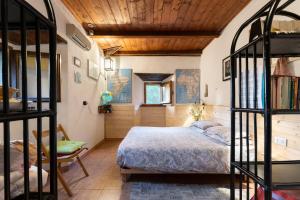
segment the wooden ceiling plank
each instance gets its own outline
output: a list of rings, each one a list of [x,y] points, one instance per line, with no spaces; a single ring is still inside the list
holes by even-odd
[[[124,23],[126,24],[130,24],[131,22],[129,11],[128,4],[127,6],[127,1],[125,0],[118,0],[118,5],[119,3],[121,13],[123,17]]]
[[[145,0],[146,16],[146,24],[151,25],[153,26],[154,20],[154,10],[155,0]]]
[[[126,49],[121,49],[124,50],[128,50],[128,51],[132,50],[131,45],[131,44],[128,39],[124,38],[126,39],[123,39],[124,43],[125,43]]]
[[[163,8],[163,4],[164,4],[163,0],[155,0],[154,7],[154,24],[160,25],[161,23]]]
[[[129,12],[132,24],[138,24],[138,19],[137,6],[136,2],[131,0],[127,0],[127,4],[129,9]]]
[[[128,50],[128,47],[126,43],[125,39],[120,39],[122,48],[120,49],[123,50]]]
[[[192,20],[195,15],[199,15],[199,10],[200,10],[206,7],[199,7],[204,3],[210,1],[202,1],[196,0],[192,0],[190,7],[189,7],[187,12],[184,18],[185,23],[181,24],[179,28],[181,30],[191,30],[189,29],[188,28],[193,21],[194,20]]]
[[[230,4],[228,4],[228,9],[231,10],[237,10],[241,11],[247,4],[247,1],[237,1],[239,2],[232,1],[232,3]],[[218,22],[218,23],[214,23],[220,28],[217,30],[221,31],[226,27],[228,23],[220,23],[221,22],[223,18],[220,16],[221,17],[217,17],[213,20],[216,22]],[[238,13],[234,12],[227,12],[225,10],[223,16],[225,17],[226,21],[230,22]]]
[[[164,49],[168,49],[169,43],[170,43],[172,39],[168,38],[165,38],[162,42],[162,47],[160,48]]]
[[[130,48],[132,51],[135,50],[135,45],[133,40],[131,39],[129,39],[127,40],[129,45],[130,45]]]
[[[178,38],[174,44],[173,49],[176,50],[174,49],[179,50],[180,50],[184,49],[182,44],[188,42],[188,41],[186,38],[184,41],[180,38]]]
[[[204,48],[203,44],[202,46],[202,41],[204,40],[192,39],[188,42],[187,46],[184,46],[185,49],[195,49]]]
[[[141,39],[141,46],[143,51],[147,51],[148,50],[147,45],[147,39]]]
[[[178,14],[180,8],[182,4],[182,0],[173,0],[172,5],[172,9],[170,15],[170,22],[168,28],[168,30],[172,30],[173,27],[176,22],[176,21]]]
[[[164,25],[168,25],[170,22],[170,14],[172,10],[172,2],[174,1],[170,0],[163,0],[163,6],[161,22],[161,26]]]
[[[81,6],[82,8],[86,7],[86,9],[89,14],[93,20],[93,24],[108,24],[106,20],[105,16],[102,15],[103,11],[101,7],[98,5],[98,1],[96,0],[80,0],[81,2]],[[84,5],[86,6],[83,6]],[[88,8],[90,9],[87,9]]]
[[[189,28],[193,28],[191,27],[197,25],[198,28],[201,29],[203,28],[203,24],[207,21],[209,20],[208,17],[211,8],[213,8],[215,7],[210,5],[214,5],[214,0],[209,0],[211,1],[201,1],[199,7],[197,8],[199,8],[197,12],[194,13],[196,14],[191,17],[193,18],[190,18]],[[204,20],[201,20],[202,19]]]
[[[215,3],[214,4],[215,6],[210,8],[207,14],[207,18],[206,19],[208,20],[202,20],[203,22],[203,26],[207,29],[212,29],[213,27],[217,27],[216,21],[214,19],[218,16],[213,16],[209,13],[214,12],[214,10],[220,10],[221,13],[224,9],[219,9],[223,7],[223,8],[227,7],[227,4],[225,4],[221,1],[217,0],[214,0]],[[222,18],[226,19],[223,14],[222,17]]]
[[[192,0],[182,0],[182,2],[180,8],[179,8],[175,24],[176,24],[176,27],[181,27],[185,22],[184,20],[189,8],[190,8]]]
[[[112,47],[112,46],[108,40],[104,39],[102,39],[103,41],[104,47],[105,45],[104,49],[106,49]]]
[[[175,48],[176,48],[180,50],[194,49],[196,49],[192,47],[194,46],[194,41],[197,39],[192,38],[189,38],[185,39],[179,39],[179,41],[175,44]]]
[[[138,23],[141,24],[146,24],[146,12],[145,1],[143,0],[139,0],[137,1],[136,2],[137,11]]]
[[[98,0],[98,7],[100,7],[102,11],[100,11],[104,13],[102,14],[105,14],[108,24],[112,24],[116,26],[118,25],[117,20],[116,20],[111,8],[107,0]],[[100,12],[99,13],[100,15]]]
[[[125,24],[125,19],[122,14],[121,10],[121,6],[119,5],[118,0],[108,0],[108,3],[113,14],[117,24],[121,24],[119,25]]]
[[[174,45],[176,42],[177,38],[175,38],[171,40],[170,41],[167,48],[168,50],[173,49],[174,49]]]
[[[82,23],[85,22],[94,23],[93,19],[89,16],[88,12],[81,6],[81,4],[80,0],[62,0],[63,3],[67,8],[74,16],[78,21]]]
[[[150,38],[146,40],[146,44],[147,50],[150,50],[153,43],[153,40]]]
[[[143,48],[142,47],[140,44],[141,40],[142,39],[136,39],[138,38],[134,39],[135,49],[136,51]]]
[[[125,42],[124,43],[124,39],[120,39],[119,41],[121,46],[122,46],[122,49],[120,50],[125,49],[126,51],[127,47],[127,46]]]

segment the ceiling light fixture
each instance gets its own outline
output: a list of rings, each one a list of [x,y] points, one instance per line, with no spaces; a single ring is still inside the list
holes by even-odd
[[[113,67],[113,59],[110,57],[105,57],[104,60],[104,70],[107,71],[113,71],[114,70]]]

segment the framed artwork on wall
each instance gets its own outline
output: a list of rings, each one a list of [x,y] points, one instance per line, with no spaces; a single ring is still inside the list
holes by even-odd
[[[198,69],[176,69],[175,73],[176,77],[176,104],[185,104],[196,103],[200,102],[200,70]]]
[[[74,71],[74,82],[78,84],[81,84],[82,83],[81,74],[79,71]]]
[[[223,59],[222,68],[222,77],[223,81],[227,81],[231,79],[231,68],[230,57],[225,57],[227,58]]]
[[[75,57],[73,57],[73,64],[78,67],[81,67],[81,60],[79,58]]]
[[[88,60],[88,77],[89,77],[95,80],[98,80],[100,72],[100,66],[92,61],[90,60]]]
[[[108,74],[107,82],[107,90],[112,92],[113,99],[110,103],[117,104],[132,103],[132,69],[118,69]]]

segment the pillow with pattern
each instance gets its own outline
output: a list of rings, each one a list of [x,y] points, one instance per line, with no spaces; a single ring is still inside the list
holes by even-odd
[[[192,127],[196,127],[200,129],[205,130],[211,127],[218,126],[222,126],[222,125],[216,122],[209,120],[202,120],[200,121],[196,121],[191,124]]]

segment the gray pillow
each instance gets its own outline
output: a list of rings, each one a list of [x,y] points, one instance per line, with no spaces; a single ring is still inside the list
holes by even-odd
[[[222,125],[216,122],[209,120],[202,120],[200,121],[196,121],[191,124],[191,126],[196,127],[200,129],[205,130],[211,127],[218,126],[222,126]]]
[[[231,143],[231,130],[229,127],[221,126],[214,126],[216,127],[211,127],[207,129],[203,132],[203,134],[218,141],[219,142],[223,143],[227,145],[230,145]],[[240,138],[240,133],[238,132],[236,132],[235,137],[236,141],[236,145],[240,145],[238,144],[240,143],[238,139]],[[244,131],[242,134],[243,141],[246,136],[246,134]],[[243,142],[244,146],[246,143],[244,140]]]

